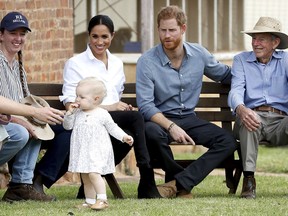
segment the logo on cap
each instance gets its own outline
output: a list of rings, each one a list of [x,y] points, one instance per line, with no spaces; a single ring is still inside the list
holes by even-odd
[[[25,21],[22,17],[22,15],[15,15],[15,20],[14,18],[13,23],[20,22],[24,23],[25,24],[27,23]]]
[[[6,14],[3,18],[1,22],[1,29],[5,29],[9,31],[12,31],[18,28],[24,28],[28,30],[28,31],[32,31],[31,30],[29,27],[27,18],[25,16],[18,12],[11,12],[7,14]]]

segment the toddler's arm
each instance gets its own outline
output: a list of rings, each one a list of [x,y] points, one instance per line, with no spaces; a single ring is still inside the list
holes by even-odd
[[[66,106],[67,110],[67,111],[64,116],[63,127],[67,130],[69,130],[73,129],[74,125],[75,117],[75,113],[77,109],[79,106],[79,105],[75,103],[71,103],[71,104],[68,105],[70,106]]]
[[[126,142],[128,145],[132,146],[134,141],[133,137],[128,135],[125,135],[122,140],[124,141],[122,142]]]

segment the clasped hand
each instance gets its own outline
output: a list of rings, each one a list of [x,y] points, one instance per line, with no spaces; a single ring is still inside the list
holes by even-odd
[[[114,104],[116,108],[114,109],[121,111],[132,111],[136,109],[131,105],[126,103],[125,103],[121,101],[118,102]]]
[[[238,116],[246,128],[250,131],[254,131],[258,129],[260,125],[260,122],[257,113],[249,108],[246,107],[242,105],[239,105],[237,108],[236,112]]]

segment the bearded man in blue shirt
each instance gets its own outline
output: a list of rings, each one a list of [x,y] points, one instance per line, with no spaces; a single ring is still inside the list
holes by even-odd
[[[232,68],[232,84],[228,99],[229,105],[236,114],[236,120],[234,128],[235,137],[240,140],[241,153],[243,162],[243,171],[244,177],[242,191],[240,196],[243,198],[256,198],[256,181],[254,176],[258,152],[259,141],[267,140],[271,145],[279,146],[288,144],[288,129],[287,131],[288,120],[287,116],[288,110],[288,53],[283,51],[278,51],[275,49],[286,49],[288,46],[288,37],[285,33],[281,32],[281,22],[271,17],[260,17],[253,30],[242,31],[252,37],[252,45],[253,51],[240,53],[234,57]]]
[[[230,83],[231,78],[230,67],[220,63],[203,47],[198,44],[183,42],[183,36],[186,30],[186,16],[182,10],[176,6],[169,6],[162,9],[158,14],[157,20],[158,28],[158,32],[161,43],[143,54],[138,60],[136,70],[136,92],[137,104],[146,121],[145,125],[147,145],[150,153],[156,155],[162,166],[161,168],[165,171],[165,179],[166,183],[157,187],[162,197],[191,197],[191,189],[198,184],[216,167],[236,150],[236,143],[233,135],[212,123],[199,119],[195,114],[194,110],[199,98],[202,86],[202,80],[204,75],[215,81],[226,83]],[[183,143],[195,143],[203,145],[209,150],[185,169],[175,162],[169,143],[173,140]]]

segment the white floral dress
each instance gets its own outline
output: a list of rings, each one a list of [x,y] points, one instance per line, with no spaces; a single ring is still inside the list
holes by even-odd
[[[126,133],[114,122],[107,110],[101,108],[97,108],[91,112],[84,112],[78,109],[77,111],[70,115],[65,115],[63,125],[65,129],[73,129],[71,137],[69,166],[68,168],[69,172],[86,173],[96,172],[102,175],[115,172],[115,167],[113,149],[109,134],[110,134],[117,139],[122,141],[123,137]]]

